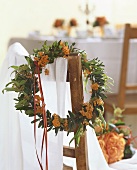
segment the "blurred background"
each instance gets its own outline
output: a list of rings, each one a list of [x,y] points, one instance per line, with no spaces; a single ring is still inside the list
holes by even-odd
[[[77,24],[77,30],[89,29],[91,32],[90,36],[96,35],[93,32],[93,24],[96,17],[105,17],[106,19],[113,28],[118,29],[122,28],[123,24],[128,22],[133,24],[137,24],[137,0],[126,0],[122,1],[116,0],[68,0],[70,1],[64,0],[22,0],[24,1],[18,0],[0,0],[0,19],[1,23],[0,32],[0,64],[1,64],[6,54],[9,40],[13,37],[27,37],[32,34],[35,33],[43,35],[55,35],[54,22],[58,19],[62,19],[64,23],[63,24],[64,28],[63,29],[68,31],[68,24],[72,18],[76,20]],[[76,36],[73,33],[72,35]]]

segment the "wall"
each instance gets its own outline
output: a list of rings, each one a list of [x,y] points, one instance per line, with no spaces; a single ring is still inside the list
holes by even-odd
[[[0,32],[0,64],[1,64],[6,54],[7,48],[7,43],[11,37],[27,37],[28,33],[35,30],[39,30],[43,34],[51,34],[52,30],[52,25],[55,18],[63,18],[68,20],[74,16],[78,21],[82,23],[84,21],[84,17],[79,9],[79,4],[82,4],[82,0],[40,0],[0,0],[0,19],[1,23]],[[93,2],[95,5],[95,10],[93,16],[105,15],[111,23],[120,23],[131,22],[136,23],[137,13],[136,14],[137,4],[137,0],[126,0],[122,1],[116,0],[88,0],[93,8]]]
[[[71,0],[67,1],[59,0],[22,0],[24,1],[18,0],[0,0],[0,19],[1,23],[0,32],[0,64],[5,56],[7,48],[7,44],[10,38],[13,37],[25,37],[29,34],[28,33],[35,30],[39,30],[42,34],[50,34],[51,32],[52,24],[56,17],[57,18],[64,18],[68,19],[72,17],[78,16],[77,2],[79,1],[75,0]],[[62,8],[59,7],[62,6]]]

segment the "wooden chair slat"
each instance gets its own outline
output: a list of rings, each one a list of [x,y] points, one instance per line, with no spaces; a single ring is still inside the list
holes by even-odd
[[[71,97],[72,109],[73,113],[75,113],[79,111],[80,110],[83,103],[83,90],[82,75],[81,58],[81,57],[76,54],[74,55],[70,55],[68,58],[68,75],[67,80],[69,80],[70,84]],[[76,147],[75,148],[69,147],[64,146],[63,149],[63,155],[66,156],[76,158],[76,160],[77,170],[89,170],[88,165],[88,157],[87,148],[87,144],[86,131],[85,133],[81,138],[80,142],[79,147],[74,146]],[[74,133],[75,135],[75,131],[74,129]],[[76,146],[76,143],[75,144]]]

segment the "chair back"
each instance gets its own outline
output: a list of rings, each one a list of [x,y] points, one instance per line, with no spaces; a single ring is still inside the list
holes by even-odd
[[[82,75],[81,58],[78,54],[72,54],[68,56],[68,76],[67,78],[70,83],[71,98],[72,108],[73,113],[77,113],[81,108],[81,106],[83,102],[83,90]],[[75,147],[63,146],[63,156],[72,157],[72,158],[76,158],[76,162],[77,170],[88,170],[88,155],[87,144],[86,131],[85,134],[81,137],[79,145],[79,147]],[[75,131],[74,132],[75,134]]]
[[[118,106],[121,108],[124,108],[124,104],[126,99],[125,100],[126,92],[129,90],[137,90],[137,84],[127,84],[127,72],[129,68],[128,69],[129,54],[130,40],[133,39],[137,39],[137,28],[134,27],[134,28],[129,24],[125,24],[125,28],[124,39],[123,45],[122,60],[121,65],[120,82],[119,87],[118,100],[117,98],[118,102]]]

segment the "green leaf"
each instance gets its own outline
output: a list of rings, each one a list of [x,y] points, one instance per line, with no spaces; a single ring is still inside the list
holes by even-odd
[[[10,67],[16,70],[18,70],[19,66],[12,66]]]
[[[46,111],[47,117],[51,117],[51,114],[49,110]]]
[[[57,136],[59,129],[59,128],[55,128],[55,133]]]
[[[81,132],[82,126],[82,124],[80,124],[73,138],[70,140],[69,145],[71,144],[73,140],[76,140],[76,146],[79,146],[80,138],[82,134]]]
[[[50,127],[50,129],[49,127],[47,131],[50,132],[48,131],[52,130],[53,126]]]
[[[90,123],[89,122],[89,126],[94,129],[94,126]]]
[[[41,119],[36,119],[32,121],[31,122],[31,123],[35,123]]]
[[[76,117],[74,113],[68,110],[68,112],[71,118],[72,118]]]
[[[5,87],[7,87],[11,84],[13,84],[12,80],[11,82],[7,83]]]
[[[43,127],[43,120],[41,120],[38,125],[38,128]]]
[[[23,85],[28,81],[26,80],[21,80],[19,83],[19,85]]]
[[[26,110],[25,113],[26,114],[30,116],[30,115],[34,116],[34,110],[32,110],[32,107],[30,110]]]
[[[99,112],[99,117],[102,121],[106,128],[106,122],[101,112]]]
[[[88,82],[88,77],[86,77],[86,79],[84,81],[84,88],[87,93],[86,87]]]
[[[5,88],[1,91],[4,93],[4,91],[8,91],[6,92],[13,91],[18,92],[20,91],[16,88],[11,88],[13,87],[9,88]]]

